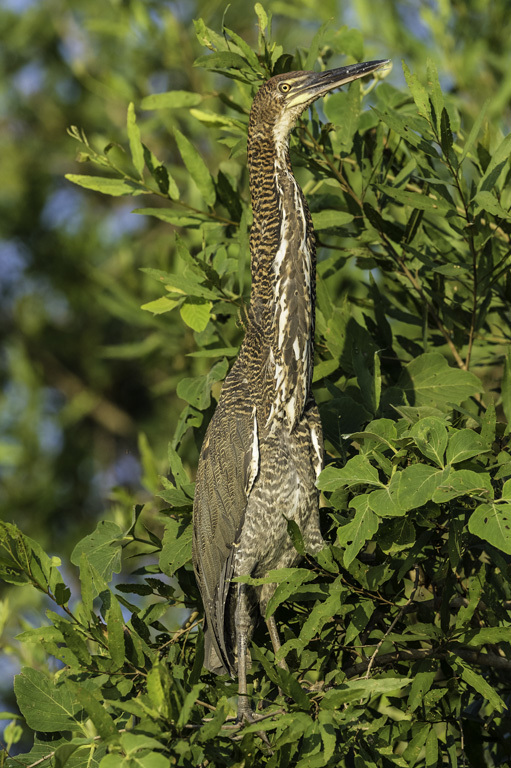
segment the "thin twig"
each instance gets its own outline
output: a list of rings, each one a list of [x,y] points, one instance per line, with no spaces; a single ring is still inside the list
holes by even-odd
[[[494,654],[483,653],[460,647],[454,646],[450,647],[425,649],[405,649],[381,655],[375,659],[373,666],[381,667],[401,661],[420,660],[431,658],[444,659],[450,653],[459,657],[468,662],[482,666],[500,670],[511,674],[511,661]],[[370,663],[369,659],[353,665],[344,671],[347,678],[360,677]]]
[[[408,600],[401,608],[397,615],[384,634],[377,645],[370,659],[365,676],[367,680],[370,675],[371,669],[375,661],[377,654],[385,640],[405,613],[410,605],[414,602],[415,596],[420,584],[419,569],[416,565],[415,570],[415,581],[414,588]]]

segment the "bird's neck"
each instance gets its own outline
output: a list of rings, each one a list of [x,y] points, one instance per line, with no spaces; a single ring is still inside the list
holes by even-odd
[[[292,428],[301,416],[310,392],[313,356],[315,294],[315,255],[314,236],[310,214],[302,192],[293,175],[289,158],[287,136],[275,142],[275,136],[249,136],[249,161],[253,222],[250,239],[252,282],[250,317],[268,348],[266,375],[269,402],[268,420],[273,417],[284,418]]]

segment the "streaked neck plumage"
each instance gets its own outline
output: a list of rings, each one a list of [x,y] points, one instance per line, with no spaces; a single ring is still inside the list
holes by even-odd
[[[288,141],[289,131],[296,118],[288,115],[286,123],[262,126],[249,125],[248,155],[253,219],[250,242],[252,279],[250,323],[256,325],[268,347],[267,375],[271,379],[272,386],[268,387],[268,396],[271,400],[267,421],[277,418],[285,422],[291,431],[302,414],[310,392],[313,355],[315,293],[315,255],[314,236],[310,214],[304,196],[293,175],[289,158]]]

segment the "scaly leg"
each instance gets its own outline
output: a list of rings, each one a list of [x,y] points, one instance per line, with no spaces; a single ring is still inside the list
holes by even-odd
[[[246,594],[246,585],[241,583],[238,586],[237,604],[235,617],[236,625],[237,659],[238,663],[238,704],[237,713],[238,721],[242,722],[246,721],[253,722],[253,713],[250,704],[247,692],[247,681],[246,677],[247,669],[247,658],[248,636],[250,622],[250,618],[248,610]]]
[[[281,647],[281,645],[275,620],[274,615],[273,615],[266,620],[266,621],[270,636],[275,656],[276,656]],[[287,664],[284,658],[278,661],[278,665],[283,669],[288,670]]]

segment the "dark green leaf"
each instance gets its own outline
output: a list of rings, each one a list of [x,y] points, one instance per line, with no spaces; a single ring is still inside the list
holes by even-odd
[[[408,364],[399,380],[398,385],[402,387],[409,404],[417,406],[426,405],[432,405],[445,410],[450,402],[460,402],[482,391],[481,383],[475,375],[467,371],[449,367],[447,360],[438,353],[426,353],[421,355]]]
[[[52,680],[40,670],[33,669],[26,667],[15,677],[14,686],[18,705],[28,725],[36,731],[54,732],[69,730],[77,727],[79,723],[78,714],[82,707],[74,691],[67,681],[57,682]]]

